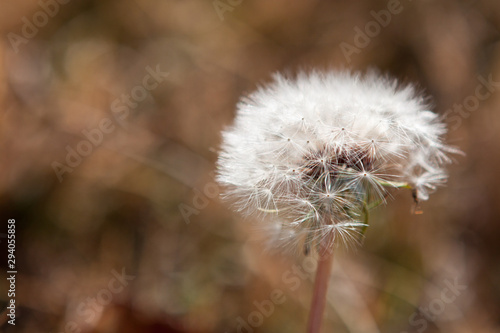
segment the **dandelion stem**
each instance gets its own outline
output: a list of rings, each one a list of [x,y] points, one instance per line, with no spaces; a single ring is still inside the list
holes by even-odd
[[[307,333],[319,333],[321,326],[324,309],[325,308],[327,292],[331,270],[333,262],[333,241],[332,234],[331,234],[323,239],[319,247],[319,257],[316,275],[314,284],[314,288],[308,324]]]

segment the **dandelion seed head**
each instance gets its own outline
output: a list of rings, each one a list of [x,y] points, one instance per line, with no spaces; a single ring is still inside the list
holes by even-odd
[[[447,130],[411,85],[399,87],[396,81],[372,73],[363,76],[355,72],[321,72],[301,73],[292,79],[276,74],[273,82],[238,102],[235,123],[224,132],[218,164],[218,180],[226,189],[224,196],[232,201],[237,210],[246,214],[272,215],[272,222],[280,226],[269,229],[278,230],[273,239],[292,242],[314,242],[332,232],[335,239],[346,241],[354,239],[365,225],[360,217],[363,207],[371,202],[384,201],[391,184],[407,183],[412,187],[417,200],[427,200],[431,192],[446,181],[447,176],[443,166],[451,161],[448,155],[457,151],[444,144],[441,137]]]

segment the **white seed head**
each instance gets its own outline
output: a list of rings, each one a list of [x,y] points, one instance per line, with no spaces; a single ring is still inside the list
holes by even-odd
[[[275,233],[276,240],[312,243],[333,232],[338,239],[356,238],[356,232],[365,226],[362,216],[370,203],[384,200],[390,187],[401,187],[406,184],[413,189],[416,200],[428,200],[428,194],[447,179],[442,166],[451,161],[446,154],[455,151],[440,140],[446,129],[435,113],[429,111],[424,98],[417,95],[411,85],[399,87],[396,81],[372,73],[362,76],[355,72],[323,72],[301,73],[293,80],[277,74],[272,83],[259,89],[239,102],[234,124],[223,133],[223,140],[218,163],[218,181],[226,188],[224,196],[234,202],[236,210],[249,214],[261,214],[269,217],[264,219]]]

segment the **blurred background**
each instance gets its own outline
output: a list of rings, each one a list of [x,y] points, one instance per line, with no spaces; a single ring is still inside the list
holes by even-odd
[[[11,332],[304,332],[312,288],[305,257],[262,251],[263,244],[248,223],[219,202],[213,178],[221,130],[231,123],[238,98],[270,80],[274,71],[294,73],[302,69],[350,68],[362,71],[375,67],[406,82],[413,82],[431,98],[436,110],[450,126],[447,142],[465,151],[450,168],[450,182],[422,205],[423,215],[411,214],[411,194],[403,190],[393,193],[394,199],[374,212],[363,247],[337,251],[324,321],[324,332],[500,332],[500,176],[500,42],[500,2],[492,0],[462,1],[375,1],[125,0],[90,1],[68,0],[27,0],[0,4],[0,28],[4,38],[0,48],[0,161],[1,261],[0,284],[1,330]],[[7,219],[16,219],[16,326],[7,324]]]

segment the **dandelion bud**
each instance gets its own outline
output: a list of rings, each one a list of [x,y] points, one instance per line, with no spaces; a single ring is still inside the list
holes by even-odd
[[[332,72],[301,73],[293,80],[276,74],[272,83],[259,89],[238,103],[235,123],[223,133],[223,140],[218,165],[218,182],[226,187],[223,196],[233,202],[236,210],[248,215],[257,214],[262,215],[275,234],[275,239],[303,244],[306,251],[326,237],[333,240],[349,240],[366,227],[366,216],[369,208],[384,201],[390,188],[402,187],[411,188],[416,200],[427,200],[430,192],[447,180],[442,166],[451,161],[446,154],[455,151],[442,142],[441,137],[447,131],[436,114],[430,111],[423,97],[418,96],[412,86],[398,87],[396,81],[372,73],[362,77],[358,73]]]

